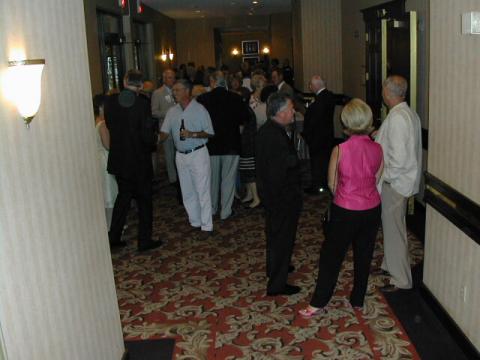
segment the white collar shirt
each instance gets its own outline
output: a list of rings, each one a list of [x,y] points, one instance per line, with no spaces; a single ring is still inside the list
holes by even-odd
[[[422,164],[422,152],[421,125],[419,117],[404,101],[392,108],[380,127],[375,140],[382,146],[384,157],[384,171],[379,186],[380,191],[383,181],[389,183],[394,190],[405,197],[409,197],[419,192]]]
[[[173,139],[176,149],[183,152],[192,150],[199,146],[206,144],[209,139],[203,138],[186,138],[184,141],[180,140],[180,132],[181,122],[183,118],[186,130],[194,132],[199,132],[203,131],[214,136],[214,132],[210,116],[207,110],[199,103],[193,98],[184,110],[179,103],[170,108],[166,115],[165,120],[161,128],[161,132],[169,134]]]

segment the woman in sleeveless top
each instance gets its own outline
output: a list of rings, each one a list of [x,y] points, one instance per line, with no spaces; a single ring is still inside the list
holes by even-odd
[[[319,269],[316,287],[309,306],[299,311],[300,315],[307,318],[327,312],[327,305],[334,292],[342,263],[350,244],[352,244],[354,259],[354,283],[350,298],[350,303],[354,309],[361,310],[363,306],[374,248],[376,237],[381,220],[381,200],[376,185],[383,169],[383,155],[381,147],[367,136],[371,132],[372,118],[372,112],[368,105],[358,99],[353,99],[344,108],[341,115],[341,119],[349,139],[333,149],[329,166],[328,181],[329,187],[333,194],[330,222],[326,232],[326,239],[321,249]]]
[[[102,178],[102,184],[104,199],[105,212],[107,225],[109,230],[111,221],[114,204],[118,193],[118,188],[114,176],[113,176],[107,172],[108,155],[109,151],[110,139],[108,128],[107,129],[103,115],[103,105],[104,99],[103,95],[96,95],[93,99],[96,131],[96,140],[97,152],[99,161],[100,171]]]

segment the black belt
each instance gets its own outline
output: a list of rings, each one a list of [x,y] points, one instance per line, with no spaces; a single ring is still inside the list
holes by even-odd
[[[206,146],[205,145],[205,144],[198,146],[192,149],[185,151],[176,150],[179,151],[177,152],[184,154],[188,154],[193,152]]]

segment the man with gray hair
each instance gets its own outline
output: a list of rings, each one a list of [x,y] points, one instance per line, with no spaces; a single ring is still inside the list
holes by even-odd
[[[311,175],[311,185],[305,192],[312,195],[316,195],[325,191],[328,189],[327,179],[328,167],[330,156],[334,143],[334,123],[335,97],[326,87],[326,82],[318,75],[314,75],[311,79],[309,86],[311,91],[315,94],[315,100],[308,108],[305,114],[303,136],[308,146],[310,159]]]
[[[287,278],[295,241],[298,221],[302,207],[302,196],[299,161],[296,150],[287,133],[287,128],[294,120],[294,107],[291,98],[286,94],[274,93],[267,100],[267,112],[268,120],[258,131],[256,139],[256,166],[258,191],[265,208],[266,234],[267,243],[266,256],[266,271],[269,278],[267,286],[267,295],[271,296],[282,295],[293,295],[300,291],[300,287],[287,284]]]
[[[211,91],[198,97],[197,101],[205,107],[209,113],[214,129],[215,135],[208,143],[208,150],[210,155],[211,169],[211,188],[212,210],[213,215],[220,211],[220,219],[225,220],[232,215],[232,207],[235,191],[235,184],[241,148],[240,126],[248,119],[249,115],[247,104],[243,102],[240,96],[232,92],[227,91],[226,86],[226,80],[222,71],[217,71],[210,75],[210,81]]]
[[[382,199],[382,223],[384,238],[384,257],[381,267],[384,272],[388,272],[391,276],[390,283],[382,288],[383,291],[391,292],[400,289],[412,289],[412,282],[405,217],[408,198],[418,193],[421,175],[422,159],[421,126],[419,117],[408,105],[405,101],[408,85],[407,80],[400,76],[393,75],[384,80],[382,94],[384,102],[390,110],[388,115],[382,124],[376,136],[376,140],[382,147],[384,155],[384,171],[379,185]]]

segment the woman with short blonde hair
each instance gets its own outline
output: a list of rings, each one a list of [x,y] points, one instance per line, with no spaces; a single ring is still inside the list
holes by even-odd
[[[354,255],[354,283],[350,298],[350,303],[353,308],[359,310],[363,307],[364,301],[377,232],[381,221],[381,201],[377,186],[383,167],[383,154],[381,146],[373,141],[368,135],[371,131],[372,121],[372,112],[368,105],[359,99],[352,99],[344,108],[341,115],[342,122],[345,127],[345,132],[350,136],[348,140],[334,148],[331,155],[328,174],[328,185],[333,194],[333,199],[330,210],[330,221],[325,230],[326,241],[322,245],[317,283],[309,306],[299,311],[300,315],[308,318],[325,313],[329,302],[333,294],[343,260],[351,243]]]
[[[352,135],[356,134],[360,135],[365,134],[370,134],[373,129],[372,125],[373,121],[373,115],[370,107],[366,103],[359,99],[353,99],[347,103],[343,110],[341,114],[341,120],[345,128],[346,135]]]

